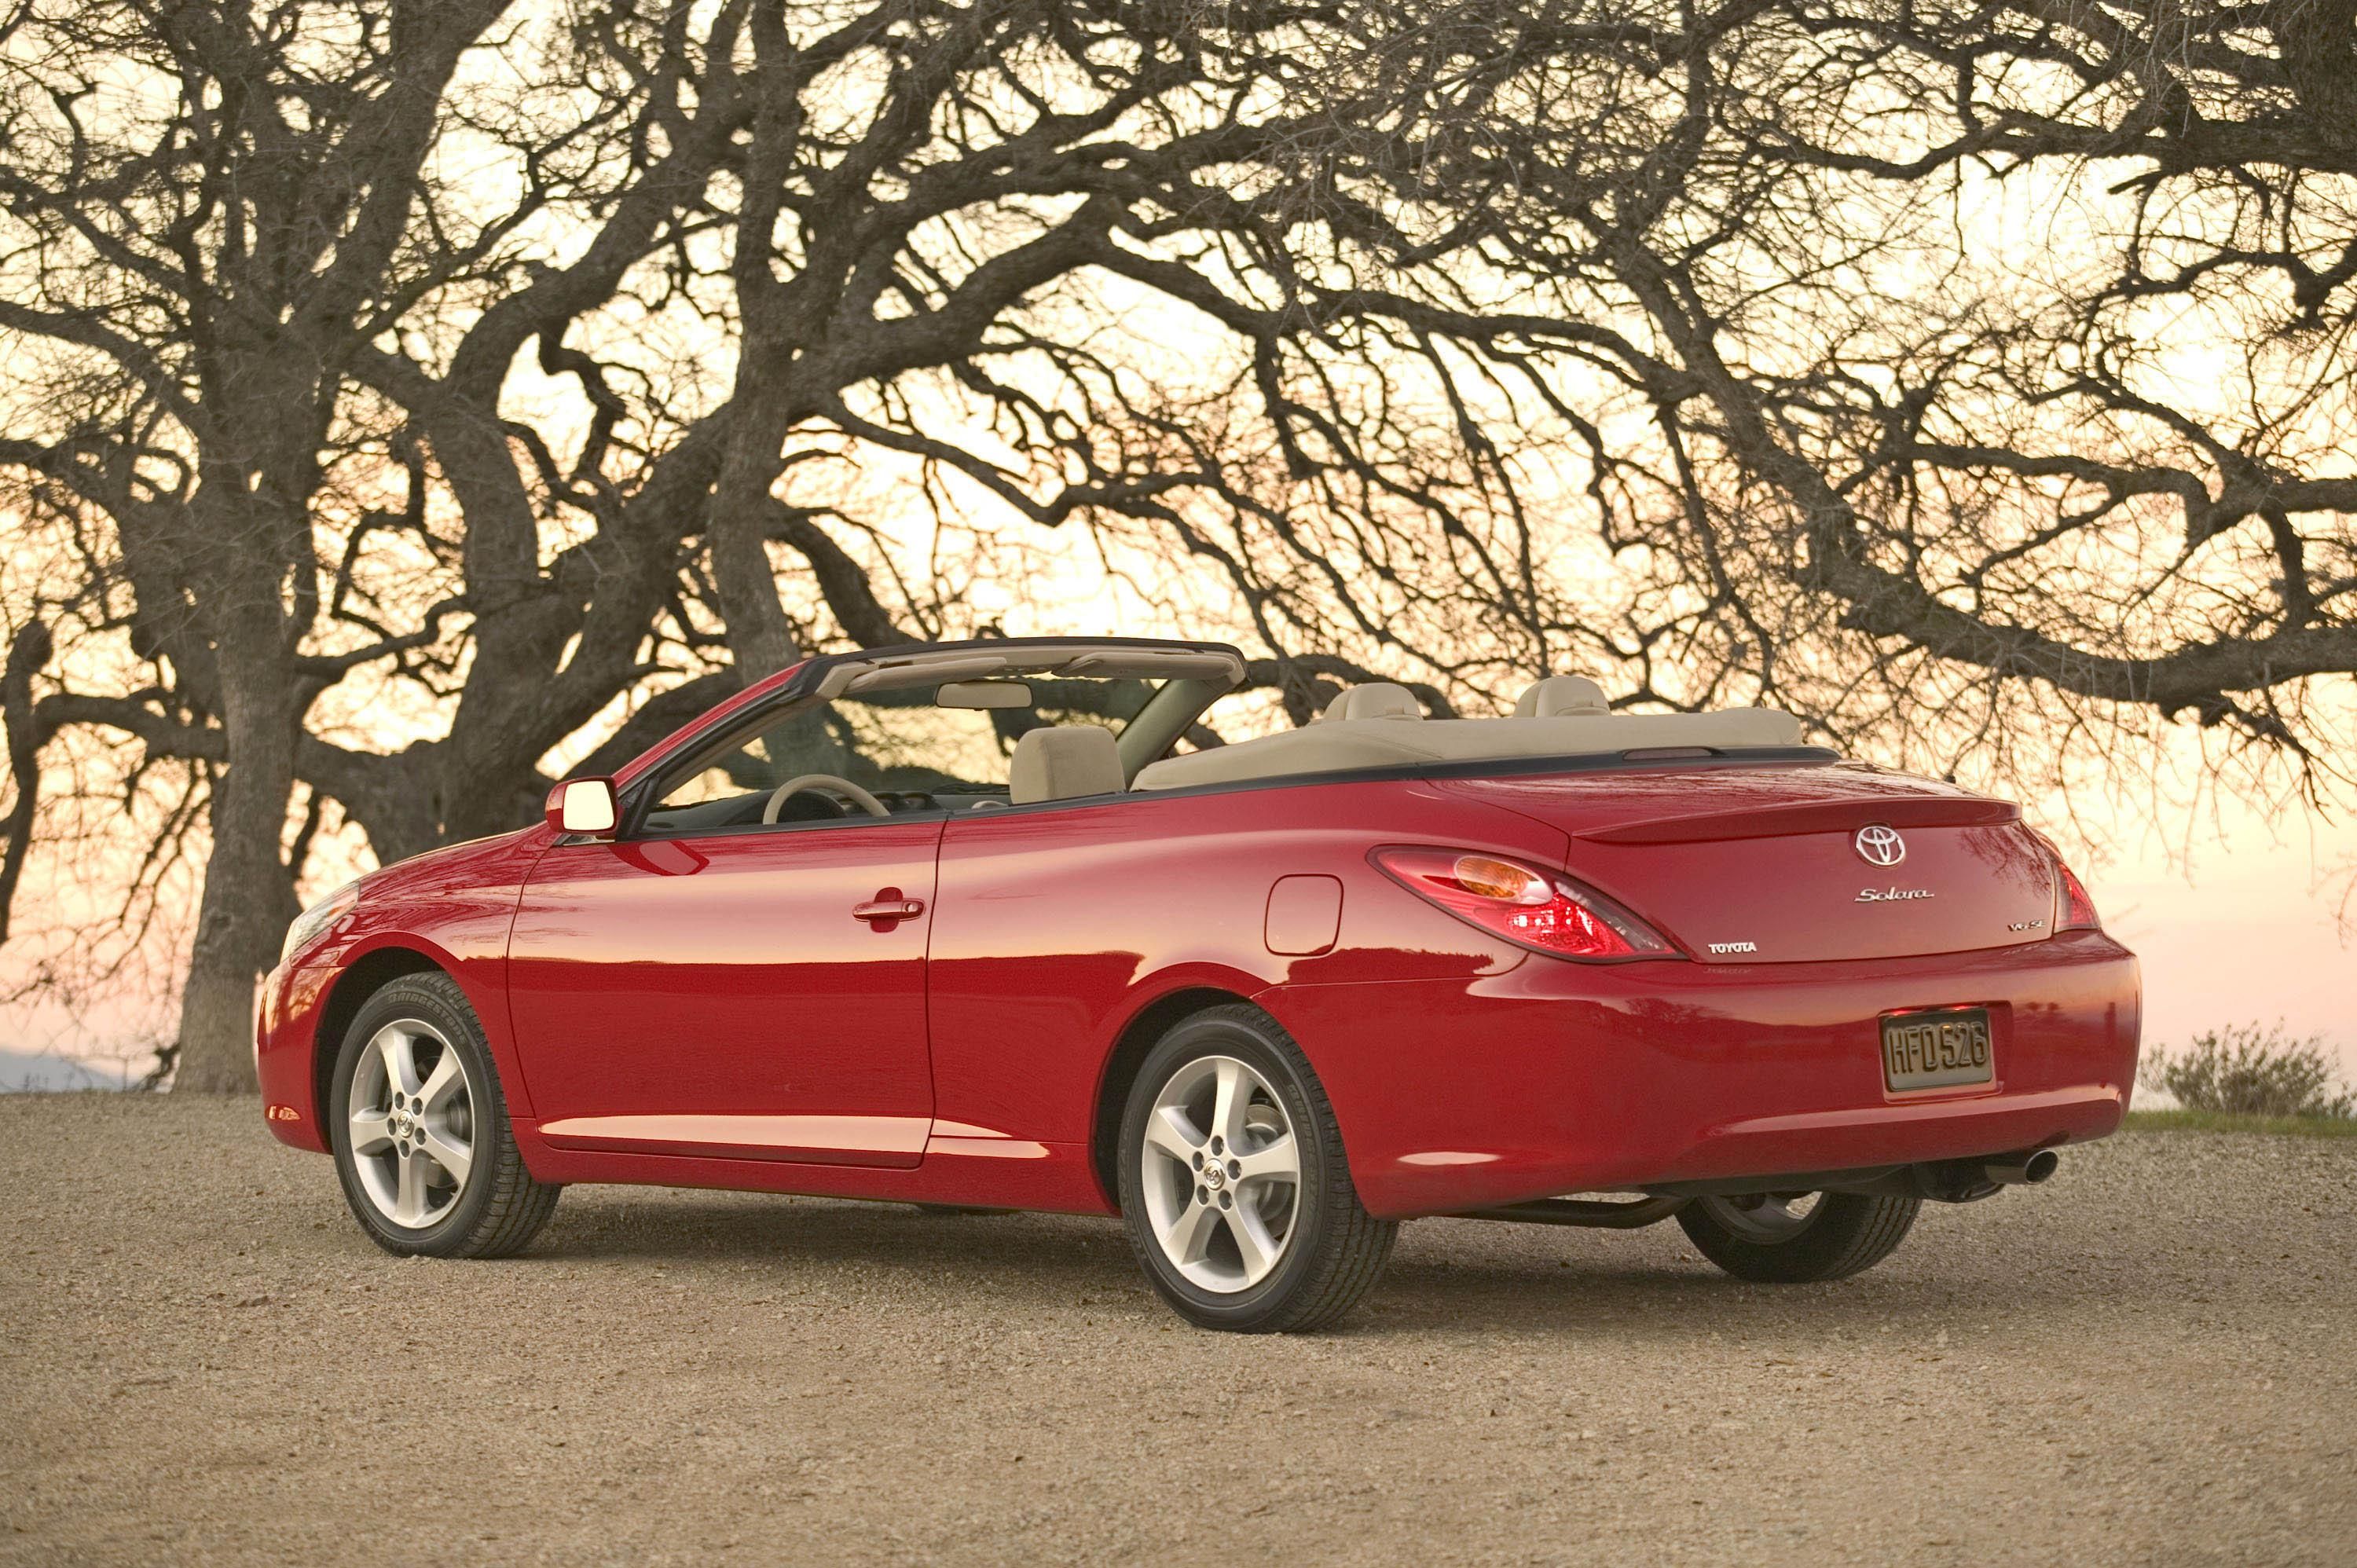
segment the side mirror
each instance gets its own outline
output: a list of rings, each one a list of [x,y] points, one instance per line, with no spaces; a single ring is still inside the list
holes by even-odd
[[[573,779],[558,783],[548,795],[544,814],[551,826],[561,832],[608,836],[616,831],[619,820],[618,803],[611,779],[606,778]]]

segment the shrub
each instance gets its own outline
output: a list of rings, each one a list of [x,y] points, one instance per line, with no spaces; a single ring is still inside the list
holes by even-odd
[[[2298,1039],[2288,1036],[2280,1023],[2266,1027],[2254,1024],[2199,1033],[2180,1054],[2157,1048],[2148,1055],[2138,1076],[2147,1088],[2168,1091],[2189,1110],[2247,1115],[2344,1118],[2357,1116],[2357,1095],[2340,1083],[2333,1061],[2324,1049],[2322,1036]]]

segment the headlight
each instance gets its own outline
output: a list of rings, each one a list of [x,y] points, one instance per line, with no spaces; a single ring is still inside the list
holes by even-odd
[[[281,962],[318,938],[339,917],[350,909],[357,902],[359,882],[355,880],[338,888],[307,908],[290,924],[282,947]]]

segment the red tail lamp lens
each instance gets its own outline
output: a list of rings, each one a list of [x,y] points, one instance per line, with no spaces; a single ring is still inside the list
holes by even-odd
[[[2073,872],[2058,858],[2054,862],[2060,886],[2060,911],[2056,925],[2056,930],[2100,929],[2098,915],[2090,897]]]
[[[2033,828],[2031,834],[2048,853],[2056,875],[2056,910],[2052,929],[2057,932],[2076,929],[2101,929],[2096,908],[2083,884],[2063,860],[2051,837]]]
[[[1564,876],[1498,856],[1436,848],[1387,846],[1371,855],[1376,865],[1413,892],[1447,911],[1518,946],[1558,957],[1593,961],[1676,957],[1672,945],[1631,912],[1598,892]]]

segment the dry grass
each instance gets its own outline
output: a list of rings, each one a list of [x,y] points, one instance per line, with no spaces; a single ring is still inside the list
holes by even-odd
[[[2183,1109],[2131,1112],[2126,1118],[2126,1127],[2133,1131],[2178,1132],[2244,1133],[2301,1137],[2335,1138],[2357,1137],[2357,1118],[2310,1116],[2268,1116]]]
[[[2357,1118],[2357,1092],[2341,1082],[2324,1036],[2295,1037],[2279,1024],[2232,1026],[2196,1034],[2189,1046],[2178,1053],[2158,1047],[2147,1054],[2138,1079],[2147,1088],[2167,1092],[2188,1111],[2254,1118],[2303,1120]]]

